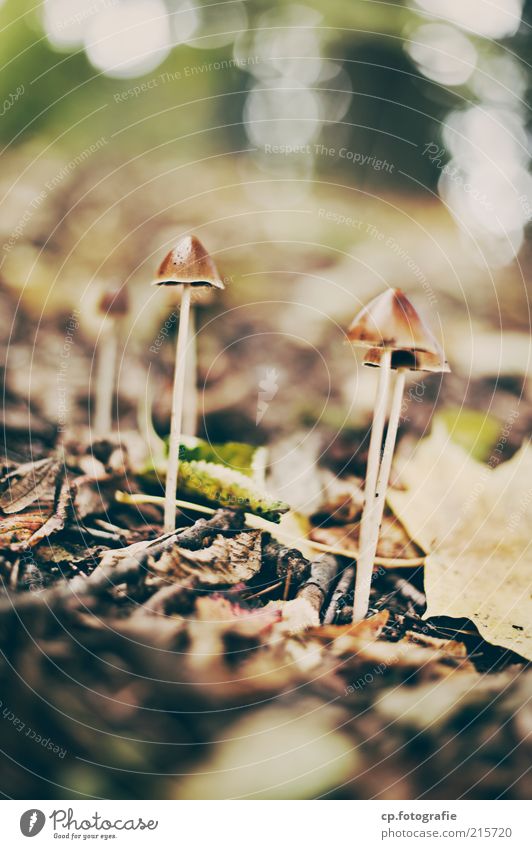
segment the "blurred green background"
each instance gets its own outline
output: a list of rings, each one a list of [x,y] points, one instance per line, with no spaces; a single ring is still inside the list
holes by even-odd
[[[166,154],[187,156],[192,143],[195,151],[229,151],[278,138],[280,143],[344,141],[352,149],[394,159],[396,166],[388,185],[412,186],[401,170],[433,189],[438,183],[438,171],[411,146],[444,141],[441,124],[452,117],[453,110],[480,107],[487,120],[512,119],[516,148],[520,140],[517,124],[526,125],[530,32],[522,0],[491,4],[476,0],[461,4],[432,0],[382,3],[369,0],[270,4],[258,0],[206,3],[178,0],[49,0],[35,5],[25,0],[4,0],[0,7],[3,119],[0,126],[2,144],[10,146],[45,134],[53,152],[75,152],[81,141],[121,133],[110,149],[123,155],[162,145]],[[250,129],[253,119],[288,124],[285,128]],[[298,97],[281,96],[284,89],[299,90]],[[267,89],[273,97],[252,97],[260,89]],[[23,92],[10,109],[4,107],[22,88]],[[320,162],[321,167],[333,169],[343,163]],[[457,153],[452,146],[443,161]],[[304,126],[294,133],[297,118]],[[469,125],[470,142],[476,128]]]
[[[4,453],[18,461],[49,454],[61,423],[75,436],[87,423],[95,349],[102,322],[95,305],[110,280],[129,286],[133,308],[121,331],[116,411],[120,430],[140,431],[152,415],[161,436],[168,432],[176,321],[158,344],[176,295],[150,287],[157,264],[181,234],[195,232],[203,240],[226,278],[227,290],[196,310],[201,418],[198,433],[216,442],[241,439],[275,448],[289,436],[290,469],[312,468],[318,456],[338,470],[355,454],[371,419],[376,372],[362,367],[345,341],[345,329],[361,305],[390,285],[403,288],[441,338],[453,373],[412,379],[401,435],[414,441],[429,429],[436,405],[453,436],[483,460],[511,422],[504,458],[520,446],[532,423],[528,228],[532,206],[529,126],[531,15],[523,0],[306,0],[302,2],[163,0],[0,0],[0,346],[4,363]],[[273,782],[268,769],[241,772],[242,745],[209,766],[209,785],[177,777],[198,761],[203,781],[203,742],[220,740],[231,712],[216,709],[226,696],[218,678],[206,712],[202,684],[177,690],[170,684],[183,673],[171,654],[135,644],[130,667],[115,680],[116,645],[80,628],[79,638],[97,658],[89,663],[84,652],[67,654],[66,669],[88,687],[65,687],[60,665],[41,674],[38,643],[9,695],[14,710],[32,727],[44,727],[70,750],[59,764],[3,723],[0,735],[12,755],[5,772],[5,791],[19,797],[74,794],[131,798],[259,794]],[[471,730],[470,708],[457,694],[460,718],[449,712],[420,749],[406,754],[389,789],[390,717],[353,724],[333,709],[315,725],[316,699],[295,693],[285,703],[235,718],[234,738],[267,740],[267,757],[284,751],[287,796],[314,797],[360,773],[345,795],[415,798],[441,776],[411,766],[434,750],[435,771],[450,776],[447,786],[435,785],[438,798],[454,798],[469,788],[467,769],[456,770],[456,747],[443,745],[464,724],[473,751],[492,745],[485,781],[475,792],[498,795],[502,787],[525,796],[515,780],[528,764],[511,764],[490,725]],[[275,372],[279,392],[257,427],[257,400],[261,379]],[[27,608],[28,627],[50,654],[60,645],[46,617],[36,622]],[[313,755],[302,767],[314,778],[303,785],[291,782],[300,762],[289,749],[294,740]],[[492,722],[503,730],[516,709],[511,691]],[[3,636],[16,657],[20,628],[14,618]],[[130,683],[136,677],[158,675],[165,685],[159,690]],[[352,740],[362,748],[372,741],[358,764],[352,764]],[[26,669],[35,670],[34,699],[26,686]],[[191,698],[191,720],[174,712]],[[328,757],[339,767],[335,775],[322,768]],[[434,692],[435,715],[441,714],[440,691]],[[54,704],[75,720],[66,724]],[[402,731],[396,738],[397,751],[404,750]],[[308,454],[291,457],[294,445]],[[276,737],[260,735],[275,725]],[[237,780],[228,785],[224,769]]]
[[[337,354],[344,328],[360,305],[387,286],[402,286],[442,337],[454,373],[467,379],[510,380],[521,395],[530,373],[527,228],[532,208],[532,186],[529,172],[530,8],[523,1],[450,3],[440,0],[267,3],[257,0],[208,3],[191,0],[48,0],[39,4],[8,0],[0,4],[2,75],[0,281],[9,298],[46,322],[78,310],[89,349],[100,328],[93,308],[102,285],[112,278],[130,286],[134,306],[126,340],[129,369],[120,389],[133,405],[138,391],[130,375],[135,362],[143,379],[149,346],[174,304],[149,288],[156,264],[180,234],[195,231],[205,242],[230,282],[222,299],[204,309],[200,323],[200,380],[215,384],[228,356],[247,363],[253,376],[249,403],[254,404],[256,372],[264,363],[263,338],[245,336],[250,328],[278,334],[279,363],[288,369],[291,393],[285,404],[299,422],[312,419],[297,369],[305,356],[315,364],[317,393],[327,391],[328,378],[317,359],[317,348],[337,362],[340,410],[352,396],[352,362]],[[40,339],[40,323],[31,345],[44,369],[50,340]],[[15,340],[13,305],[6,307],[2,336]],[[364,417],[364,382],[372,393],[372,379],[359,375],[358,398]],[[231,385],[217,394],[213,409],[234,392]],[[11,374],[15,392],[32,390]],[[464,397],[462,384],[450,399],[460,405]],[[245,401],[240,384],[234,407]],[[54,415],[55,396],[51,392],[48,413]],[[169,352],[162,378],[172,371]]]
[[[502,198],[504,177],[514,184],[521,177],[520,194],[528,196],[528,116],[530,31],[523,0],[492,4],[477,0],[462,4],[433,0],[382,3],[365,0],[297,3],[230,0],[216,4],[189,0],[47,0],[38,4],[17,0],[0,2],[2,119],[0,133],[4,152],[21,143],[37,142],[41,151],[66,157],[84,152],[86,144],[105,137],[98,159],[130,157],[155,151],[188,160],[192,149],[196,156],[255,148],[257,164],[269,171],[309,175],[310,162],[264,163],[263,145],[335,145],[393,163],[393,169],[372,172],[364,178],[369,184],[414,191],[423,186],[442,190],[451,207],[479,232],[481,211],[474,215],[440,173],[448,161],[489,203]],[[349,172],[349,159],[312,155],[312,172]],[[516,244],[519,214],[499,211],[498,235],[508,234]],[[521,225],[526,223],[526,202],[522,199]],[[350,176],[357,183],[359,176],[355,165]]]

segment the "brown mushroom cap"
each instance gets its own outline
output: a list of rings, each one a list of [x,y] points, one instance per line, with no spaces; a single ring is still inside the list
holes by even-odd
[[[126,285],[116,286],[111,286],[103,290],[98,301],[98,311],[105,316],[109,315],[115,318],[123,317],[129,313],[129,294]]]
[[[196,236],[185,236],[177,244],[166,256],[158,269],[156,278],[151,285],[164,286],[169,285],[190,284],[194,286],[206,286],[224,289],[224,285],[214,262],[201,242]]]
[[[405,368],[438,372],[446,372],[450,371],[441,347],[406,295],[400,289],[390,289],[375,298],[361,310],[348,329],[347,336],[353,345],[369,349],[363,362],[368,365],[380,365],[383,350],[392,351],[391,364],[392,368]]]
[[[442,352],[441,356],[427,352],[394,350],[391,359],[391,368],[395,369],[400,368],[405,368],[410,370],[431,372],[435,373],[450,372],[450,368]],[[368,350],[364,357],[363,364],[370,366],[380,367],[383,352],[383,348],[373,348]]]

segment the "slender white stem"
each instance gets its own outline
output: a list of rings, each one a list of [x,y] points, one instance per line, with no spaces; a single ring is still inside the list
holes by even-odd
[[[117,353],[117,344],[116,325],[114,320],[107,317],[104,322],[98,345],[98,358],[96,379],[94,431],[98,437],[108,436],[112,430],[112,411]]]
[[[145,391],[139,393],[137,408],[137,427],[143,438],[148,451],[148,455],[146,461],[157,470],[165,467],[166,463],[166,448],[164,442],[158,435],[155,430],[152,417],[153,395],[153,390],[150,384],[146,383]]]
[[[186,389],[183,416],[183,431],[185,435],[195,436],[197,429],[198,396],[197,385],[197,347],[196,324],[196,307],[191,303],[189,321],[189,343],[187,351],[187,355],[188,365],[186,377]]]
[[[175,530],[176,524],[175,516],[176,512],[175,502],[179,467],[179,453],[182,430],[184,391],[186,364],[187,342],[190,308],[190,284],[184,284],[182,295],[177,342],[172,404],[170,440],[166,479],[164,522],[164,532],[170,532]]]
[[[380,509],[379,527],[382,518],[391,469],[401,411],[406,377],[406,369],[398,369],[392,400],[388,423],[388,428],[380,467],[377,481],[377,485],[375,495],[375,505],[377,503],[379,510],[374,511],[377,517]]]
[[[386,438],[379,470],[371,515],[371,525],[368,530],[366,555],[373,568],[375,559],[387,492],[401,410],[406,374],[405,369],[399,369],[397,375],[393,393]]]
[[[380,463],[382,441],[388,400],[391,364],[391,352],[385,349],[381,360],[368,457],[365,487],[365,499],[360,528],[359,556],[357,563],[353,613],[353,621],[358,621],[363,619],[367,613],[369,602],[373,564],[370,543],[371,530],[373,522],[375,493]]]

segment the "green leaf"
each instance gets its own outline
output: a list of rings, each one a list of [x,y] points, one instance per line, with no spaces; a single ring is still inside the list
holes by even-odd
[[[435,420],[443,423],[453,442],[466,450],[476,460],[482,462],[488,459],[492,449],[499,438],[501,427],[500,423],[493,417],[483,412],[466,408],[450,407],[439,413]]]
[[[289,511],[289,504],[274,499],[266,493],[249,477],[224,465],[203,460],[182,460],[179,466],[179,478],[178,493],[190,499],[201,499],[215,505],[243,510],[261,516],[270,521],[279,522],[281,514]]]
[[[196,437],[183,437],[180,447],[180,459],[187,461],[204,461],[224,466],[258,481],[263,481],[266,449],[239,442],[229,442],[222,444],[213,444]]]

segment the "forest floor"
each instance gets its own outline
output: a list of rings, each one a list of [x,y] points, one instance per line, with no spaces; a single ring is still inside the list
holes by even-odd
[[[212,240],[230,274],[223,301],[198,305],[199,439],[182,445],[183,463],[205,463],[199,483],[177,494],[190,505],[178,509],[176,534],[163,535],[162,497],[175,329],[175,306],[139,283],[160,244],[156,235],[203,227],[200,204],[151,223],[140,255],[133,200],[122,211],[123,243],[103,223],[96,234],[105,261],[94,279],[90,240],[83,238],[83,206],[63,217],[54,237],[43,247],[50,220],[36,216],[1,268],[0,312],[5,353],[0,527],[0,648],[2,793],[14,798],[529,798],[530,654],[529,584],[530,450],[524,447],[532,417],[520,277],[514,270],[487,286],[475,265],[460,259],[459,277],[470,281],[464,312],[462,287],[450,285],[445,262],[433,257],[433,277],[452,375],[414,376],[408,385],[395,469],[372,582],[369,617],[352,626],[353,589],[375,372],[361,367],[343,339],[344,328],[362,303],[382,287],[381,277],[415,292],[403,258],[337,227],[332,235],[316,212],[316,230],[308,235],[313,206],[285,232],[288,218],[241,224],[241,199],[223,189],[228,174],[213,173],[227,216],[213,228]],[[122,329],[114,430],[98,437],[88,428],[99,326],[93,294],[106,276],[127,277],[132,269],[133,317]],[[396,235],[407,253],[427,259],[428,247],[397,218],[385,219],[370,205],[363,218]],[[317,203],[348,210],[347,190],[325,188]],[[437,209],[430,209],[434,227],[452,254],[449,223]],[[220,465],[249,479],[249,489],[237,498],[230,478],[220,477]],[[276,384],[266,411],[259,417],[261,380]],[[221,248],[238,229],[240,241],[232,256]],[[285,235],[274,258],[267,245],[280,239]],[[505,286],[504,305],[497,303],[497,286]]]

